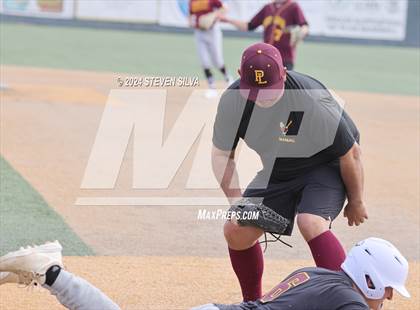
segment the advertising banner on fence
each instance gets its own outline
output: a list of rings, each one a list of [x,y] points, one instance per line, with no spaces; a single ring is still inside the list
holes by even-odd
[[[295,0],[301,7],[310,25],[310,34],[318,36],[381,40],[400,41],[405,40],[407,19],[408,0]],[[165,26],[188,27],[189,0],[98,0],[0,0],[0,12],[4,14],[53,18],[74,18],[97,20],[106,20],[122,22],[154,23]],[[254,0],[250,1],[236,0],[223,0],[228,8],[228,17],[244,21],[248,21],[266,4],[272,0]],[[235,29],[230,25],[222,24],[223,29]]]
[[[365,39],[388,40],[404,40],[406,29],[408,0],[358,0],[346,1],[338,0],[324,0],[320,1],[306,0],[300,0],[299,2],[307,18],[310,25],[310,34],[323,36]]]
[[[8,15],[29,16],[33,17],[56,18],[70,19],[74,17],[74,0],[0,0],[0,13]]]
[[[76,18],[96,20],[104,20],[124,22],[134,22],[157,23],[158,6],[160,6],[160,2],[155,0],[82,0],[78,0],[76,8]]]
[[[189,0],[174,0],[170,1],[162,1],[159,10],[159,14],[158,21],[160,25],[167,26],[184,27],[188,27],[189,5]]]
[[[159,16],[158,20],[160,25],[182,27],[188,27],[189,4],[189,0],[167,0],[160,3]],[[228,17],[240,20],[248,20],[261,8],[271,0],[255,0],[251,1],[235,0],[221,0],[228,8]],[[222,28],[227,29],[235,29],[230,25],[222,23]]]
[[[310,25],[310,34],[321,36],[366,39],[389,40],[404,40],[405,36],[407,17],[407,10],[408,0],[300,0],[296,0],[300,5]],[[161,2],[158,21],[162,25],[184,27],[188,27],[188,0],[170,0]],[[252,1],[234,0],[226,0],[224,2],[228,8],[228,16],[239,20],[248,21],[266,4],[272,2],[269,0],[256,0]],[[233,29],[232,27],[222,24],[223,28]]]

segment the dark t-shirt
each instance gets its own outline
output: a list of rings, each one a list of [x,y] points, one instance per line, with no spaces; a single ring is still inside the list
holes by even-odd
[[[330,271],[326,269],[313,267],[298,270],[293,273],[275,287],[258,301],[254,302],[245,302],[238,305],[216,305],[220,310],[278,310],[282,309],[295,310],[370,310],[361,294],[357,292],[353,285],[352,280],[343,272]]]
[[[281,52],[284,63],[294,63],[295,55],[295,48],[290,45],[290,34],[285,31],[286,27],[298,25],[301,26],[308,24],[300,7],[296,2],[288,1],[284,4],[278,3],[271,3],[264,6],[251,20],[248,24],[248,29],[253,30],[262,25],[264,28],[264,42],[275,46]]]
[[[271,176],[269,181],[274,183],[293,179],[326,163],[337,163],[339,157],[344,155],[359,139],[359,133],[354,123],[340,105],[323,84],[311,77],[292,71],[288,71],[287,76],[284,95],[276,104],[269,108],[261,108],[251,101],[247,101],[239,94],[239,79],[225,91],[220,100],[213,131],[213,144],[219,149],[227,151],[234,150],[240,138],[261,157],[263,165],[263,172]]]

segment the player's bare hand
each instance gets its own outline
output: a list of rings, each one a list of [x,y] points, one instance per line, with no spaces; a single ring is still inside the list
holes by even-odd
[[[227,16],[223,13],[219,13],[217,17],[220,22],[230,23],[228,22],[230,22]]]
[[[355,225],[358,226],[368,219],[367,209],[363,202],[364,201],[349,201],[344,210],[344,215],[348,220],[348,225],[351,226]]]

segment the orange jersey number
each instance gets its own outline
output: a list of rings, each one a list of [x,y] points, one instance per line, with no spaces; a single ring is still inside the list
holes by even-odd
[[[263,27],[265,28],[269,28],[267,27],[272,26],[273,35],[274,41],[279,41],[283,33],[283,29],[285,29],[286,25],[286,20],[284,19],[280,16],[267,16],[263,21]]]
[[[292,276],[279,284],[275,287],[269,292],[262,297],[260,301],[263,303],[268,303],[266,302],[272,301],[290,289],[306,282],[310,279],[309,275],[305,272],[301,272]]]
[[[193,14],[195,14],[201,12],[210,10],[210,1],[208,0],[196,0],[191,2],[191,10]]]

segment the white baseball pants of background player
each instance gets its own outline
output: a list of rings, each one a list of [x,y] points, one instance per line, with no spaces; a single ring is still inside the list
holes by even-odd
[[[223,37],[219,22],[218,24],[217,22],[213,27],[208,30],[203,30],[195,29],[195,39],[197,47],[198,54],[201,64],[203,68],[207,68],[216,67],[218,70],[224,66],[222,39]]]
[[[208,30],[203,30],[195,29],[195,38],[199,59],[204,71],[210,89],[208,95],[210,97],[214,96],[211,89],[215,89],[214,78],[210,68],[215,67],[221,72],[224,76],[225,81],[229,84],[233,82],[225,67],[223,56],[223,41],[222,43],[223,36],[220,25],[217,21],[214,26]]]

